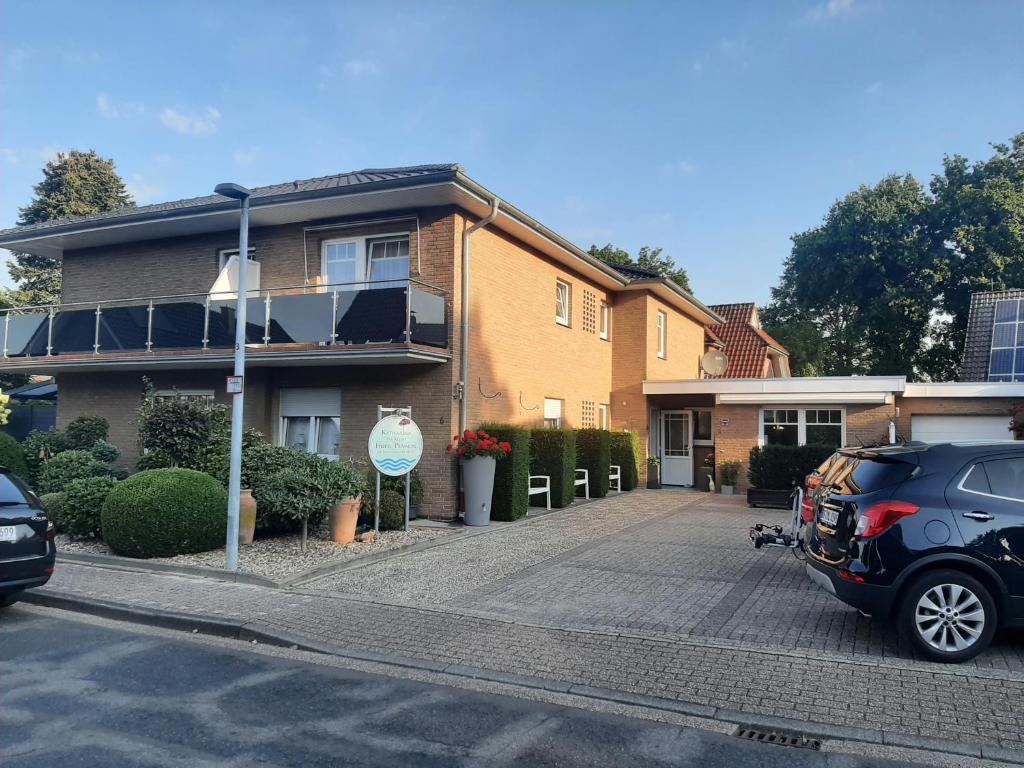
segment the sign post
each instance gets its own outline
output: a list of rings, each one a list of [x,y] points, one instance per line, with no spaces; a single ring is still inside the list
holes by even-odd
[[[371,431],[368,442],[368,455],[377,472],[375,514],[375,533],[379,533],[379,514],[381,479],[382,474],[394,477],[405,475],[405,531],[409,530],[410,488],[411,471],[418,463],[422,455],[423,443],[422,433],[411,417],[411,407],[401,408],[389,408],[378,405],[377,412],[378,421]]]

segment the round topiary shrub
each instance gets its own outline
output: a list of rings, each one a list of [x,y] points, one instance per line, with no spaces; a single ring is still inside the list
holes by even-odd
[[[114,445],[104,440],[99,440],[87,449],[98,461],[106,463],[114,463],[121,455],[121,450]]]
[[[383,490],[380,497],[380,517],[379,526],[381,530],[404,530],[405,524],[405,500],[404,495],[392,490]]]
[[[88,449],[96,443],[107,439],[109,430],[109,423],[105,418],[97,416],[80,416],[70,422],[65,430],[64,434],[68,449]]]
[[[63,492],[45,494],[39,497],[43,508],[50,520],[54,525],[57,531],[61,533],[65,532],[63,525],[63,514],[65,495]]]
[[[224,545],[227,525],[227,491],[216,479],[198,471],[182,469],[156,469],[138,473],[119,483],[110,493],[103,505],[101,513],[102,537],[116,554],[137,558],[163,557],[207,551]]]
[[[71,537],[79,539],[95,538],[101,536],[101,511],[106,498],[119,482],[111,476],[98,476],[72,481],[61,495],[60,508],[60,529]]]
[[[110,468],[98,460],[89,451],[81,450],[70,450],[60,453],[43,463],[39,470],[36,485],[37,492],[45,494],[65,490],[72,481],[85,478],[101,476],[110,474]]]
[[[26,481],[29,479],[29,469],[25,458],[23,446],[11,436],[5,433],[0,433],[0,466],[6,467],[11,473]]]

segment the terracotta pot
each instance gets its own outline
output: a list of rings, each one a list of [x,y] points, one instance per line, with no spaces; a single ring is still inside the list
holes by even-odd
[[[239,543],[243,545],[248,545],[253,543],[255,530],[257,503],[252,494],[251,490],[245,489],[240,491],[239,524]]]
[[[360,506],[360,497],[343,499],[331,508],[329,518],[332,541],[339,544],[348,544],[354,541]]]

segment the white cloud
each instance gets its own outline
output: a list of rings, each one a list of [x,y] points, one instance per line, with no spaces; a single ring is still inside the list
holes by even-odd
[[[163,191],[157,186],[146,182],[140,174],[133,174],[126,184],[127,191],[132,195],[136,202],[143,203],[152,201]]]
[[[236,149],[233,153],[233,159],[235,164],[239,166],[250,166],[256,163],[260,155],[260,151],[258,147],[253,146],[245,149]]]
[[[115,104],[105,92],[97,93],[96,102],[97,111],[104,117],[110,119],[117,119],[134,115],[139,115],[145,112],[145,106],[140,103],[135,103]]]
[[[378,70],[377,64],[373,60],[367,59],[350,59],[344,63],[343,68],[344,72],[351,77],[358,77],[377,74]]]
[[[691,162],[683,160],[674,165],[674,170],[682,175],[689,176],[695,175],[699,170],[698,166]]]
[[[804,16],[804,20],[809,23],[818,23],[830,19],[846,15],[855,11],[855,0],[826,0],[826,1],[810,8]]]
[[[167,107],[160,112],[160,120],[168,128],[178,133],[189,135],[200,135],[216,133],[219,128],[221,113],[215,108],[209,107],[201,114],[185,114],[174,109]]]

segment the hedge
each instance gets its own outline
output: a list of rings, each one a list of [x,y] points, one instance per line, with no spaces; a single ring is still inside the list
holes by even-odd
[[[227,491],[216,479],[198,471],[183,469],[156,469],[139,473],[118,484],[110,493],[102,507],[101,520],[103,538],[115,553],[136,558],[164,557],[207,551],[225,545],[227,525]]]
[[[757,446],[750,450],[748,478],[753,486],[760,489],[788,490],[797,485],[802,485],[806,476],[816,469],[821,463],[835,452],[834,446],[822,445],[788,446],[782,445]]]
[[[639,486],[639,470],[642,459],[641,441],[637,432],[628,431],[626,432],[612,432],[611,437],[611,464],[621,466],[621,487],[623,491],[631,491]]]
[[[548,429],[534,429],[530,436],[530,475],[546,475],[550,477],[552,507],[559,508],[567,506],[573,502],[575,495],[576,441],[576,433],[572,430]],[[543,496],[531,497],[531,503],[544,504]]]
[[[482,424],[479,428],[502,442],[508,442],[512,447],[511,453],[496,462],[494,486],[491,509],[491,518],[500,521],[513,521],[524,517],[528,512],[530,500],[528,492],[530,469],[530,429],[507,424]]]
[[[110,467],[101,462],[87,450],[67,450],[44,462],[39,469],[36,485],[37,492],[45,494],[55,492],[64,491],[72,481],[85,478],[110,475],[111,471]]]
[[[106,499],[118,482],[111,476],[98,476],[75,480],[69,484],[62,496],[56,526],[73,538],[80,539],[96,538],[102,534],[101,509]]]
[[[17,476],[26,482],[30,479],[28,465],[26,461],[22,445],[13,437],[5,433],[0,433],[0,466],[6,467],[12,474]]]
[[[586,428],[578,430],[576,438],[577,448],[577,468],[589,470],[589,498],[602,498],[607,495],[609,488],[610,446],[610,434],[607,430]],[[581,486],[579,493],[583,491]]]
[[[49,519],[54,525],[58,533],[64,532],[61,522],[62,515],[64,507],[65,495],[62,491],[53,493],[45,494],[39,497],[43,510],[46,512]]]

